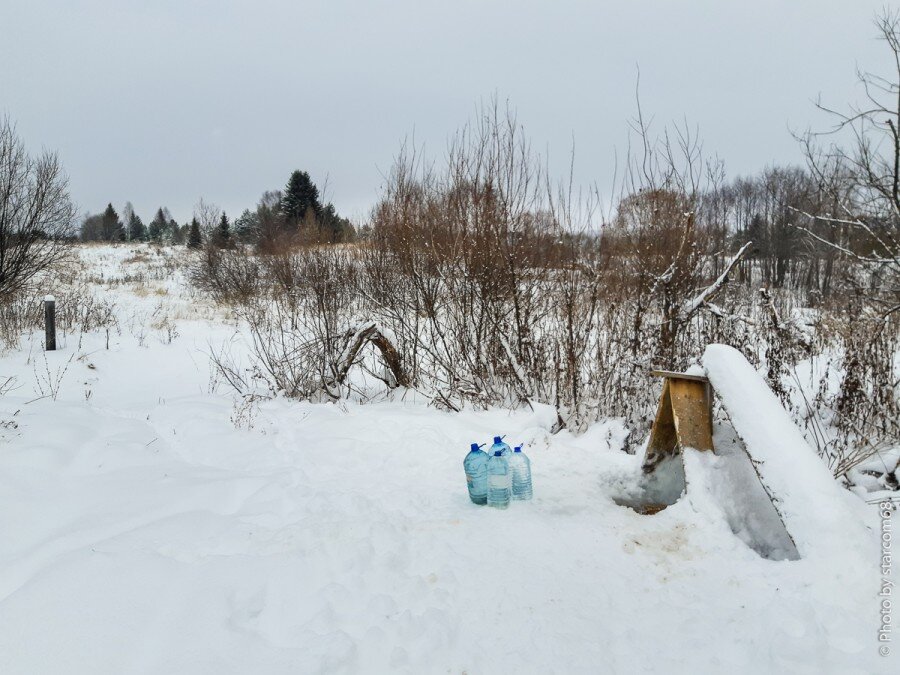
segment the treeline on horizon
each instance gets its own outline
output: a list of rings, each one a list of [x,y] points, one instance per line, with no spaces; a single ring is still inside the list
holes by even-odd
[[[771,166],[753,175],[737,177],[706,189],[697,201],[696,226],[708,233],[709,252],[722,260],[748,242],[753,242],[738,270],[754,265],[764,282],[777,288],[786,284],[828,294],[835,272],[836,244],[863,256],[880,253],[878,240],[861,228],[836,228],[832,222],[820,222],[808,216],[825,210],[821,185],[807,168],[796,166]],[[201,200],[190,223],[178,223],[166,207],[160,207],[146,225],[128,201],[120,215],[110,202],[102,213],[87,215],[82,221],[78,239],[87,242],[149,242],[198,248],[207,243],[221,247],[247,244],[264,254],[303,244],[335,244],[367,239],[372,229],[366,225],[358,232],[348,219],[340,216],[332,203],[322,204],[318,189],[306,172],[294,170],[284,190],[265,191],[253,210],[247,209],[233,222],[217,207]],[[601,246],[602,256],[627,255],[634,243],[623,241],[623,232],[637,212],[666,210],[676,196],[660,189],[639,191],[622,197],[608,222],[595,230],[584,229],[571,235],[581,240],[583,246]],[[559,228],[546,222],[550,216],[537,213],[533,219],[537,235],[543,221],[547,225],[548,250],[554,246],[548,241],[559,236]],[[820,235],[826,241],[818,242],[806,232]]]
[[[166,207],[160,206],[148,224],[135,212],[130,202],[126,202],[121,216],[110,202],[103,212],[84,216],[77,237],[83,242],[151,242],[159,244],[185,245],[192,248],[199,248],[205,243],[228,248],[239,242],[252,245],[264,252],[303,242],[330,243],[344,243],[355,239],[356,233],[350,221],[338,214],[333,204],[322,202],[318,188],[305,171],[296,170],[291,175],[284,189],[265,191],[254,210],[246,209],[232,223],[224,211],[201,199],[190,222],[178,224]]]

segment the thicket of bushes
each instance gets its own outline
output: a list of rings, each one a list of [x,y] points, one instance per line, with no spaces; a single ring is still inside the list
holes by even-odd
[[[551,189],[515,120],[492,111],[457,136],[441,168],[403,152],[395,164],[366,238],[352,246],[294,245],[272,250],[206,248],[192,272],[195,282],[218,299],[235,305],[250,324],[257,359],[253,372],[276,391],[303,398],[341,397],[349,393],[348,367],[354,362],[392,387],[400,383],[428,394],[436,405],[455,410],[465,406],[553,404],[559,412],[558,426],[579,430],[600,417],[623,416],[639,442],[652,421],[658,389],[650,370],[686,368],[713,341],[732,344],[765,369],[771,385],[810,425],[811,435],[839,474],[878,442],[898,436],[897,382],[892,378],[892,358],[899,348],[896,316],[876,318],[870,304],[848,276],[830,271],[826,287],[811,267],[833,265],[831,250],[793,249],[784,263],[771,263],[734,220],[721,220],[722,188],[694,179],[706,173],[694,144],[653,145],[634,163],[649,168],[627,186],[626,194],[612,214],[601,214],[592,200],[573,197],[570,189]],[[840,389],[823,388],[803,403],[790,397],[797,363],[814,358],[844,378]],[[253,387],[244,375],[222,362],[233,384],[246,392]],[[780,215],[801,217],[785,207]],[[842,270],[865,276],[866,269]]]

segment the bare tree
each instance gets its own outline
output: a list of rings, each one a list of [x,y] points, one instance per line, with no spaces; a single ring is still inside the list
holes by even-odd
[[[704,200],[714,193],[722,175],[721,165],[704,157],[698,134],[685,125],[655,136],[642,112],[638,96],[636,118],[631,125],[640,150],[629,153],[625,168],[622,198],[618,206],[613,230],[620,240],[637,290],[637,304],[649,308],[659,321],[659,337],[652,354],[655,363],[668,368],[685,366],[685,352],[678,347],[686,328],[701,309],[723,319],[727,313],[711,301],[723,290],[729,274],[749,248],[749,243],[740,248],[733,256],[720,262],[716,259],[725,252],[712,248],[722,240],[719,227],[702,222]],[[640,329],[637,325],[633,352],[646,351],[652,346],[639,341]],[[644,312],[638,311],[638,321]]]
[[[133,205],[130,201],[127,200],[122,210],[122,215],[121,219],[125,235],[126,241],[131,241],[133,222],[135,215]]]
[[[823,133],[808,132],[801,137],[809,167],[821,190],[828,198],[826,208],[816,212],[801,210],[808,223],[800,228],[812,239],[836,250],[854,262],[860,263],[869,274],[862,282],[871,301],[879,307],[882,319],[900,311],[900,11],[885,9],[875,20],[879,38],[886,43],[891,53],[893,72],[886,76],[859,70],[857,75],[865,93],[865,103],[842,110],[829,107],[819,101],[816,106],[834,120],[834,125]],[[819,140],[828,135],[834,139],[823,148]]]
[[[68,181],[56,154],[46,151],[36,158],[28,155],[9,118],[2,118],[0,122],[0,301],[26,289],[35,278],[47,271],[67,253],[61,238],[69,235],[77,213],[68,193]]]
[[[194,209],[194,216],[198,221],[203,235],[208,238],[213,231],[219,224],[222,213],[220,209],[217,205],[206,201],[201,197]]]
[[[893,65],[889,76],[860,70],[856,73],[864,93],[864,103],[841,110],[816,104],[835,121],[831,128],[822,133],[809,132],[800,138],[812,173],[820,190],[819,209],[795,209],[805,217],[805,224],[798,226],[812,241],[836,251],[843,260],[841,303],[845,306],[836,323],[837,336],[843,346],[841,363],[842,379],[835,399],[827,401],[836,412],[834,424],[840,435],[837,454],[829,460],[841,472],[892,442],[900,431],[900,382],[896,377],[894,363],[900,339],[900,11],[886,9],[874,20],[879,38],[887,44]]]

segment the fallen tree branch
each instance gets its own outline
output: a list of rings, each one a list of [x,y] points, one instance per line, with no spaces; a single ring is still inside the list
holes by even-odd
[[[718,278],[692,299],[682,303],[679,312],[679,322],[685,322],[703,306],[707,305],[712,298],[719,293],[726,283],[728,275],[752,243],[748,241],[741,248],[731,259],[726,265],[725,268]]]
[[[340,398],[340,388],[344,383],[351,367],[355,361],[359,353],[366,343],[371,343],[378,349],[385,364],[393,377],[393,387],[408,387],[410,383],[409,378],[403,367],[400,355],[393,343],[385,336],[385,332],[376,321],[367,321],[348,331],[344,334],[345,345],[339,357],[331,367],[332,375],[324,383],[324,388],[327,394],[333,398]]]

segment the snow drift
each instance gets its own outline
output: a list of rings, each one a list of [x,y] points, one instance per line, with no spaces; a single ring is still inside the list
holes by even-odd
[[[778,400],[748,361],[734,348],[724,345],[709,345],[702,358],[702,364],[736,431],[744,443],[762,484],[772,501],[801,555],[825,557],[849,549],[872,547],[872,541],[865,530],[860,515],[860,503],[838,484],[821,460],[817,457]]]

